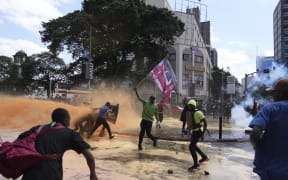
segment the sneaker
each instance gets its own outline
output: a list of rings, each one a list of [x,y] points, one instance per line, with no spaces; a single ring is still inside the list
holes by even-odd
[[[153,142],[153,146],[156,147],[157,146],[157,142],[156,138]]]
[[[199,170],[200,169],[200,165],[198,164],[194,164],[194,165],[188,168],[188,171],[198,170],[197,169]]]
[[[109,139],[113,139],[114,137],[112,134],[109,138]]]
[[[141,151],[142,149],[142,145],[140,144],[138,144],[138,150]]]
[[[199,163],[202,163],[206,161],[209,161],[209,158],[207,157],[205,157],[201,159],[200,158]]]

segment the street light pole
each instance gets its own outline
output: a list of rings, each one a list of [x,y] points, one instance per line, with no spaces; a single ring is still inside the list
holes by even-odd
[[[244,95],[246,95],[248,88],[248,77],[251,75],[253,75],[258,72],[253,72],[248,74],[246,72],[245,74],[245,78],[244,82],[245,80],[244,85]]]
[[[220,103],[219,118],[219,140],[223,139],[222,138],[222,132],[223,116],[223,103],[224,87],[224,74],[225,73],[221,72],[221,88]]]

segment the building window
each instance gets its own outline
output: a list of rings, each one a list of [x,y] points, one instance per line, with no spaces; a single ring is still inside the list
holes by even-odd
[[[204,73],[202,72],[194,72],[194,77],[195,87],[198,88],[203,88],[204,82]]]
[[[199,64],[203,65],[203,56],[201,56],[195,55],[194,58],[194,62],[195,64]]]
[[[175,61],[176,59],[176,54],[175,53],[171,53],[169,56],[169,60],[171,61]]]
[[[187,89],[189,86],[190,83],[191,85],[192,79],[192,73],[190,72],[184,72],[183,74],[182,85],[183,89]]]
[[[190,58],[188,57],[190,57],[189,54],[183,54],[183,61],[189,61]]]

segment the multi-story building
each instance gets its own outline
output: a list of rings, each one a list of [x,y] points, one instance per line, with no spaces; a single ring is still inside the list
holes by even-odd
[[[274,56],[275,60],[286,65],[287,67],[288,63],[288,0],[280,0],[275,9],[274,8],[273,19],[274,39]]]
[[[267,57],[261,56],[257,56],[256,59],[256,72],[259,73],[268,73],[274,69],[276,68],[273,66],[274,58],[273,56],[265,56]]]
[[[256,59],[256,71],[254,72],[248,73],[250,74],[245,74],[245,78],[243,80],[242,78],[242,83],[243,93],[245,94],[251,87],[255,86],[255,82],[254,77],[255,75],[264,77],[264,75],[269,78],[269,73],[274,70],[276,68],[274,63],[273,62],[275,61],[273,56],[257,56]]]
[[[213,66],[210,57],[210,21],[205,21],[201,22],[201,15],[200,8],[204,5],[190,0],[188,4],[182,4],[180,8],[174,7],[174,13],[185,25],[185,30],[183,34],[179,37],[177,37],[173,46],[168,48],[169,54],[169,60],[171,64],[176,75],[178,81],[176,89],[176,93],[174,95],[178,102],[181,102],[182,99],[187,96],[191,96],[201,100],[205,101],[209,98],[210,94],[211,71]],[[146,3],[158,7],[172,9],[167,0],[146,0]],[[176,6],[176,0],[175,3]]]

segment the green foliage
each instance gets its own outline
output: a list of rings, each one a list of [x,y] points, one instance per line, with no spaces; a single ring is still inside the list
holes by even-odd
[[[65,63],[62,59],[49,52],[44,52],[39,54],[34,54],[26,58],[22,64],[15,64],[12,59],[12,58],[4,56],[0,56],[0,87],[1,91],[8,93],[14,92],[19,93],[29,92],[33,90],[38,88],[38,86],[44,86],[48,88],[50,79],[54,81],[52,82],[67,83],[68,78],[66,76],[66,72],[67,72]]]
[[[79,84],[85,80],[85,64],[87,61],[87,59],[85,58],[79,58],[79,59],[69,64],[69,66],[63,73],[67,75],[67,77],[71,83],[75,85]]]
[[[231,75],[230,73],[223,70],[224,69],[219,69],[218,67],[214,67],[212,70],[212,95],[213,99],[220,99],[221,97],[221,93],[224,92],[224,88],[226,87],[227,83],[227,77]],[[223,94],[224,96],[225,99],[225,94]]]
[[[9,77],[10,76],[9,73],[9,67],[11,66],[12,60],[11,58],[4,56],[0,56],[0,82],[2,82],[6,81]]]
[[[143,58],[148,56],[148,61],[145,66],[141,67],[143,77],[152,69],[154,65],[161,61],[167,55],[166,46],[174,43],[174,37],[182,34],[184,30],[184,24],[174,16],[172,12],[166,9],[162,9],[151,6],[147,6],[142,0],[131,0],[127,1],[111,0],[84,0],[82,4],[82,10],[73,12],[59,18],[51,20],[42,24],[44,30],[40,32],[43,44],[44,42],[52,53],[57,53],[61,52],[66,48],[72,54],[74,58],[78,59],[82,56],[84,50],[91,50],[91,55],[94,66],[96,69],[95,73],[99,76],[114,78],[122,78],[129,74],[133,61],[126,56],[133,54],[136,61],[144,61]],[[108,65],[105,70],[98,71],[98,66]],[[81,61],[75,64],[81,64]]]
[[[29,57],[27,61],[26,62],[22,64],[23,72],[23,77],[27,83],[27,85],[31,84],[33,81],[36,86],[40,85],[48,88],[49,84],[49,81],[52,80],[55,82],[61,82],[63,83],[67,81],[67,77],[64,73],[66,66],[63,60],[63,59],[60,58],[51,53],[47,52],[44,52],[39,54],[35,54]]]

